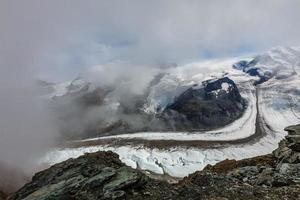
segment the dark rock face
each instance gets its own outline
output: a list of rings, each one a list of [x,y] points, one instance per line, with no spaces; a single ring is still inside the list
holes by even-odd
[[[192,130],[194,129],[196,130],[200,128],[211,128],[220,126],[225,125],[233,121],[239,117],[244,110],[246,106],[246,102],[241,96],[237,87],[233,81],[227,77],[219,79],[206,81],[202,83],[202,87],[198,88],[196,87],[192,87],[187,90],[182,94],[170,105],[165,109],[164,114],[164,119],[169,122],[173,124],[178,129]]]
[[[126,166],[119,160],[118,155],[111,152],[99,152],[90,154],[86,154],[76,159],[71,159],[55,165],[35,175],[30,183],[28,183],[16,193],[12,195],[9,199],[43,200],[56,199],[90,200],[99,199],[126,199],[137,200],[176,199],[180,200],[195,199],[211,200],[220,199],[253,199],[258,200],[265,199],[280,200],[284,199],[297,200],[300,198],[300,165],[299,160],[290,158],[300,153],[289,148],[289,144],[295,143],[284,139],[280,144],[279,148],[275,150],[273,154],[246,159],[238,161],[232,160],[225,160],[213,166],[209,165],[203,170],[190,175],[176,184],[170,184],[163,181],[150,178],[141,172]],[[300,136],[299,126],[288,127],[289,135]]]
[[[10,199],[26,199],[30,200],[39,199],[115,199],[124,197],[126,193],[136,188],[141,187],[147,178],[140,172],[126,166],[118,160],[118,155],[111,152],[97,152],[99,153],[87,154],[76,159],[71,159],[53,166],[47,170],[37,173],[33,178],[31,182],[27,184],[15,194]]]

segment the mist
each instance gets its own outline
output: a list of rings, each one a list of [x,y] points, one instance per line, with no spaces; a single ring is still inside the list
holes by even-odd
[[[181,64],[196,60],[218,57],[234,56],[255,51],[262,51],[277,45],[290,45],[294,46],[300,44],[300,1],[273,0],[225,1],[170,1],[143,1],[139,0],[123,1],[119,0],[104,1],[88,0],[84,1],[74,0],[49,0],[45,1],[35,0],[20,1],[0,0],[0,7],[0,162],[10,166],[21,168],[28,173],[35,171],[35,161],[55,143],[56,138],[60,136],[59,129],[54,121],[52,112],[41,102],[35,87],[36,79],[56,81],[62,81],[72,79],[79,75],[84,76],[87,80],[99,85],[114,86],[115,90],[113,98],[120,99],[125,95],[139,95],[143,93],[154,76],[158,74],[163,66],[173,63]],[[88,121],[96,116],[101,117],[108,116],[106,109],[98,108],[89,112],[85,118]],[[125,98],[130,102],[131,98]]]

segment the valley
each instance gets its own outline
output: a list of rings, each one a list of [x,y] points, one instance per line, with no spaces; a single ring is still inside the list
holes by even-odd
[[[247,107],[242,116],[233,122],[223,127],[214,130],[186,132],[178,131],[169,131],[126,133],[109,135],[93,138],[69,141],[46,155],[40,162],[53,164],[64,160],[71,157],[76,157],[88,152],[94,152],[100,150],[110,150],[119,154],[121,160],[131,167],[151,171],[158,174],[164,174],[176,177],[183,177],[191,173],[204,167],[208,164],[213,164],[226,158],[231,159],[240,159],[269,153],[276,148],[277,144],[285,135],[283,128],[288,125],[299,122],[299,96],[297,86],[299,82],[297,71],[287,78],[281,79],[271,78],[266,82],[256,85],[257,77],[248,75],[248,74],[231,67],[238,59],[222,61],[214,61],[209,63],[212,71],[210,75],[206,74],[208,76],[218,74],[213,71],[215,65],[221,73],[219,76],[227,76],[234,81],[237,85],[242,97],[247,101]],[[202,68],[207,66],[207,63],[200,63],[187,66],[180,72],[180,76],[184,76],[192,72],[201,74]],[[199,75],[195,80],[192,75],[189,80],[190,84],[193,84],[199,80]],[[278,48],[268,54],[278,54]],[[283,73],[284,68],[275,73]],[[200,80],[205,76],[202,73]],[[285,50],[279,52],[285,54]],[[286,70],[290,70],[288,65]]]

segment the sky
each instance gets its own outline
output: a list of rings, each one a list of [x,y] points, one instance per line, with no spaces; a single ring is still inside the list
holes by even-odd
[[[55,139],[58,133],[56,127],[52,124],[51,115],[37,100],[34,88],[34,81],[38,78],[53,81],[60,81],[72,79],[79,75],[85,75],[96,81],[114,84],[122,76],[127,80],[133,78],[137,80],[130,85],[131,92],[140,93],[140,88],[136,86],[151,80],[147,74],[155,74],[158,66],[169,64],[184,64],[202,59],[219,58],[263,51],[275,46],[300,46],[300,0],[294,0],[188,0],[106,0],[0,0],[0,161],[12,165],[30,167],[34,159],[47,150],[48,145]]]
[[[204,1],[200,0],[190,0],[186,1],[176,0],[147,1],[143,0],[112,0],[108,1],[100,0],[47,0],[43,1],[35,0],[19,1],[13,0],[0,0],[1,53],[7,54],[6,59],[30,60],[30,67],[38,68],[38,75],[47,79],[63,80],[72,78],[84,72],[95,65],[108,65],[115,62],[124,62],[136,65],[148,65],[153,66],[167,63],[185,63],[201,59],[231,56],[252,52],[262,51],[278,45],[288,46],[300,44],[300,1],[296,0],[229,0],[225,1],[217,0]]]

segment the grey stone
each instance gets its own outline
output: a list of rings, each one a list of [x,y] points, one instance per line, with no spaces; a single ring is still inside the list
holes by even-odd
[[[121,167],[121,168],[117,170],[117,173],[115,177],[108,183],[103,186],[103,190],[104,192],[109,191],[114,191],[119,190],[123,188],[133,184],[139,181],[140,177],[138,176],[137,172],[127,167]]]
[[[300,143],[292,143],[294,144],[290,144],[288,147],[293,151],[295,151],[300,152]]]
[[[276,187],[287,186],[291,184],[291,179],[287,176],[283,176],[285,175],[278,173],[276,173],[273,175],[273,179],[272,186]]]
[[[86,185],[87,185],[91,188],[95,188],[100,186],[104,183],[103,182],[109,179],[116,174],[116,173],[115,169],[108,167],[104,168],[103,169],[100,173],[93,177],[88,180],[87,179]]]
[[[124,197],[126,193],[125,192],[121,190],[116,190],[118,191],[108,191],[104,194],[103,198],[104,196],[104,199],[112,199],[110,200],[125,199],[122,197]]]
[[[289,144],[290,143],[300,143],[300,135],[288,135],[285,137]]]
[[[288,131],[289,135],[300,135],[300,124],[297,125],[289,126],[284,129],[286,131]]]
[[[287,147],[282,147],[284,148],[279,148],[273,151],[273,155],[280,160],[284,158],[289,157],[292,151],[292,150]]]
[[[272,186],[273,180],[273,175],[274,173],[273,168],[267,168],[263,170],[262,173],[261,172],[257,178],[256,183],[258,185]]]
[[[298,152],[292,151],[289,156],[283,158],[283,162],[294,163],[300,163],[300,153]]]
[[[279,165],[278,164],[277,168],[280,174],[287,174],[300,173],[300,163],[297,164],[283,163]]]

